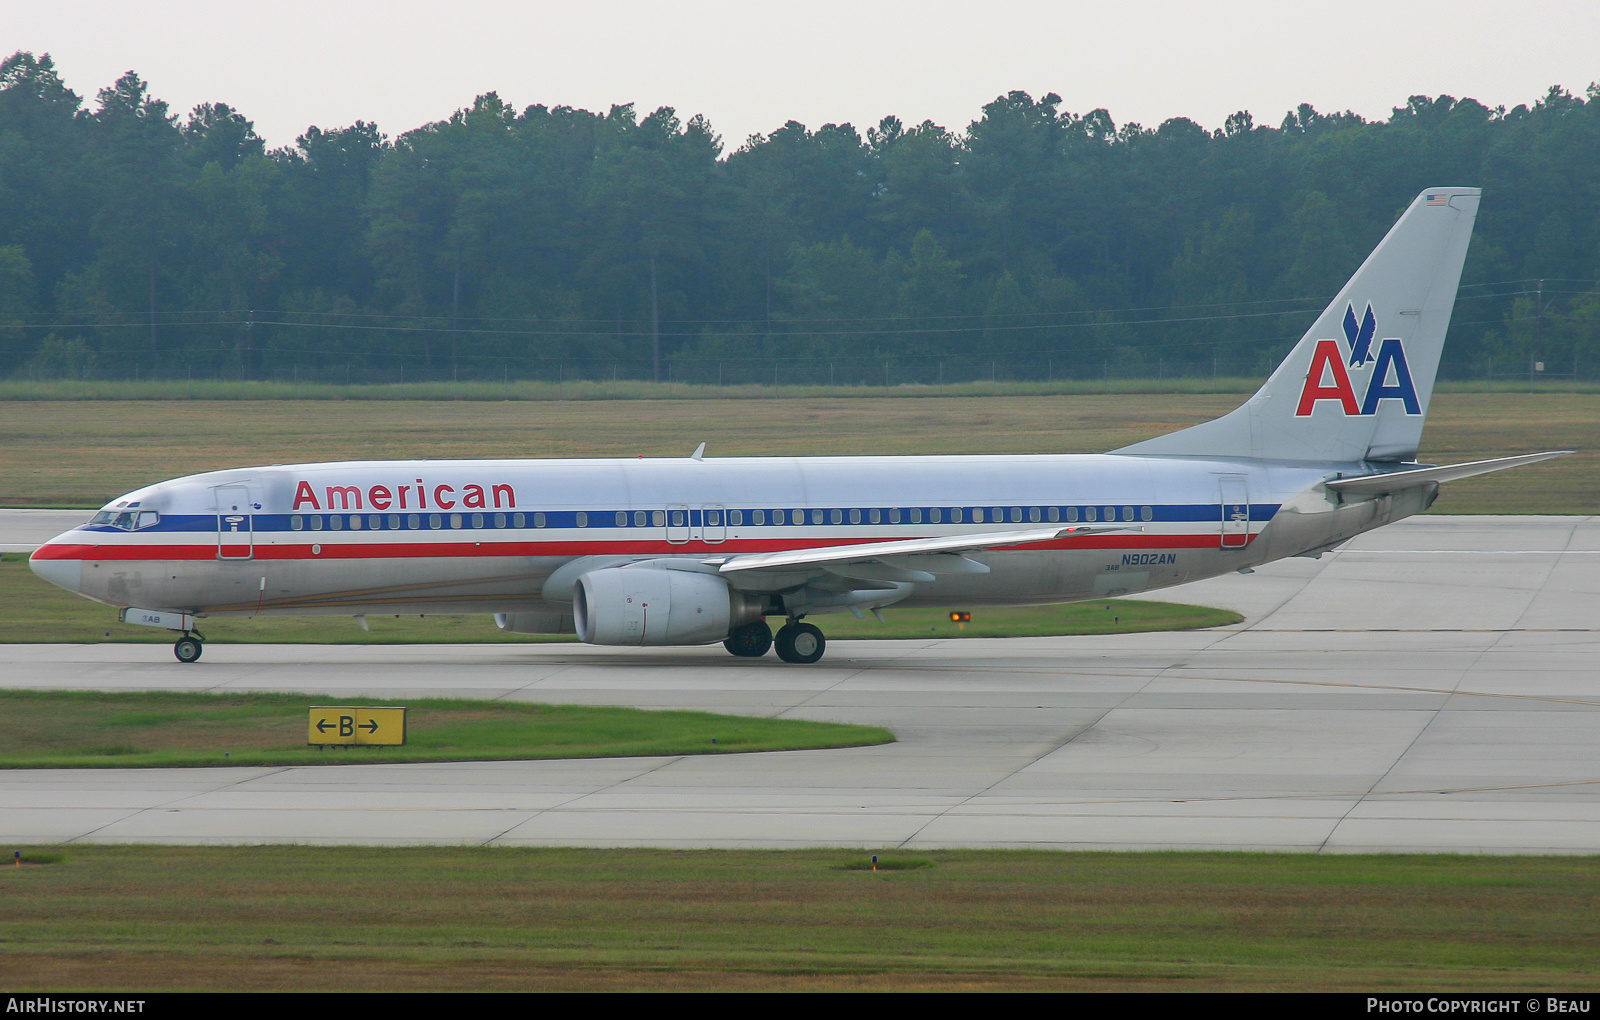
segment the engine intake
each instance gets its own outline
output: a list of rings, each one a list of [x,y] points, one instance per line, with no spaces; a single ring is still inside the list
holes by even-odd
[[[581,641],[603,645],[685,645],[710,643],[726,639],[733,628],[762,618],[763,599],[733,590],[723,578],[713,574],[648,566],[621,566],[596,570],[583,575],[576,581],[573,604],[575,625]]]

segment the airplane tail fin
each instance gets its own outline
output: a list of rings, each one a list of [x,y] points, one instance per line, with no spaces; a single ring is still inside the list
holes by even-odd
[[[1242,457],[1302,461],[1408,461],[1416,455],[1481,193],[1475,188],[1436,188],[1420,194],[1259,391],[1241,407],[1219,419],[1116,450],[1118,454]]]

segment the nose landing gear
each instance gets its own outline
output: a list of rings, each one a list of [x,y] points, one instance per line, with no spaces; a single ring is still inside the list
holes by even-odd
[[[203,636],[195,631],[186,631],[183,636],[176,641],[173,648],[176,658],[183,663],[192,663],[200,659],[203,649]]]

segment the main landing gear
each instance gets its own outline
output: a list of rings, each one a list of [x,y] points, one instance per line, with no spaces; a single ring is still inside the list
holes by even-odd
[[[765,655],[773,644],[773,633],[768,624],[762,619],[736,627],[724,642],[725,648],[734,656],[755,658]]]
[[[183,636],[174,643],[174,653],[179,662],[186,663],[192,663],[200,659],[203,649],[203,636],[196,631],[185,631]]]
[[[778,656],[785,662],[804,664],[815,663],[822,658],[826,644],[825,637],[819,628],[807,623],[791,622],[779,629],[774,641]]]
[[[775,635],[764,619],[746,624],[734,629],[724,643],[727,650],[735,656],[755,658],[765,655],[768,650],[775,647],[779,658],[786,662],[801,664],[815,663],[822,658],[827,641],[820,629],[810,624],[792,621],[780,628]]]

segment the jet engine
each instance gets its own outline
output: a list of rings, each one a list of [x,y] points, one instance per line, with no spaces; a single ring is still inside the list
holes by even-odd
[[[603,645],[680,645],[712,643],[727,638],[734,627],[762,619],[763,599],[731,589],[724,578],[714,574],[641,565],[602,568],[582,575],[575,584],[573,615],[580,641]]]

